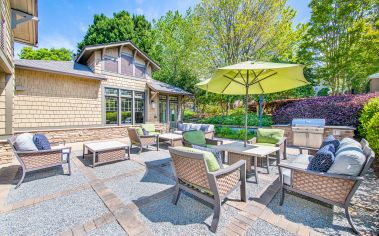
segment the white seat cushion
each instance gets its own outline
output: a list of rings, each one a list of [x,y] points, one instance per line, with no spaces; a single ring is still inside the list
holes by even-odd
[[[177,131],[173,131],[173,133],[177,134],[182,135],[183,131],[179,130],[175,130]]]
[[[307,169],[308,165],[310,161],[313,157],[312,155],[300,154],[298,155],[289,155],[287,156],[287,160],[282,161],[282,163],[286,164],[299,168],[303,169]],[[282,175],[284,184],[289,185],[291,185],[291,170],[286,168],[282,168]]]

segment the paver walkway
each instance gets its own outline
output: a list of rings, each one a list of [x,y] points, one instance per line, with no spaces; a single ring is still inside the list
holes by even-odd
[[[206,203],[198,200],[188,194],[182,194],[177,206],[172,205],[171,201],[174,184],[167,147],[158,152],[153,150],[145,151],[138,155],[132,151],[131,160],[101,165],[95,168],[88,167],[89,162],[81,158],[81,143],[72,144],[73,150],[73,176],[65,175],[67,167],[35,172],[28,175],[24,183],[16,190],[12,184],[16,182],[20,174],[16,164],[0,169],[0,235],[170,235],[212,235],[208,228],[212,218],[212,208]],[[265,174],[266,170],[261,168],[260,185],[256,185],[254,177],[248,179],[247,192],[249,198],[247,203],[238,202],[238,189],[224,205],[217,235],[287,235],[352,234],[340,210],[291,195],[286,196],[285,203],[281,208],[278,204],[278,197],[279,184],[277,170],[273,166],[271,175]],[[360,201],[356,200],[352,210],[357,212],[353,218],[362,232],[376,232],[378,225],[374,221],[378,219],[379,212],[368,212],[373,208],[366,203],[365,207],[356,207]],[[378,200],[367,195],[368,187],[373,194],[379,194],[379,181],[370,174],[367,183],[357,195],[370,202]]]

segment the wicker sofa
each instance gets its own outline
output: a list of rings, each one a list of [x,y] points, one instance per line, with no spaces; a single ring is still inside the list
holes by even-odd
[[[13,152],[20,164],[22,168],[22,176],[15,188],[19,187],[23,181],[27,172],[29,172],[48,168],[56,166],[60,166],[67,163],[68,165],[69,175],[71,175],[71,161],[70,157],[71,151],[71,147],[65,147],[53,148],[50,150],[28,151],[18,151],[15,146],[15,142],[18,135],[15,135],[8,139],[8,140]],[[50,143],[53,145],[57,143]]]
[[[187,149],[192,149],[187,147],[176,147],[174,148],[168,148],[172,158],[173,171],[176,181],[174,197],[172,202],[176,205],[180,196],[181,191],[185,191],[196,196],[201,199],[211,203],[214,207],[214,213],[210,229],[212,232],[216,232],[221,212],[221,205],[225,198],[238,187],[240,188],[241,197],[241,201],[246,202],[246,166],[245,161],[241,160],[228,167],[210,173],[204,153],[189,152]]]
[[[324,172],[318,172],[307,170],[307,166],[311,157],[312,156],[301,154],[288,161],[288,163],[279,163],[279,171],[282,183],[280,205],[283,204],[286,191],[291,191],[326,203],[344,208],[346,217],[352,229],[356,233],[358,233],[351,219],[348,208],[351,200],[354,194],[357,190],[375,157],[375,154],[369,146],[366,140],[362,139],[361,143],[361,150],[365,156],[365,160],[357,176]]]
[[[159,135],[157,134],[147,135],[143,135],[143,133],[142,128],[138,127],[129,127],[127,128],[129,139],[130,137],[130,150],[134,144],[135,145],[139,147],[139,155],[142,151],[143,147],[147,147],[150,145],[156,145],[157,151],[159,151]]]
[[[204,133],[205,137],[209,139],[213,139],[215,134],[215,132],[214,125],[203,124],[185,123],[178,123],[178,127],[173,131],[173,133],[182,135],[184,133],[182,132],[196,130],[201,131]]]

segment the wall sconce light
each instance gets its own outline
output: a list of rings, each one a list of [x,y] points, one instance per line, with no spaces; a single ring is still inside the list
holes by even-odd
[[[151,101],[151,106],[154,110],[156,107],[156,105],[155,101]]]

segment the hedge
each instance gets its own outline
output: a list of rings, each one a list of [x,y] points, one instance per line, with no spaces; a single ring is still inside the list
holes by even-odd
[[[326,97],[317,97],[305,99],[300,101],[288,104],[278,109],[274,112],[272,117],[274,124],[289,124],[295,118],[321,118],[325,119],[327,125],[346,126],[350,126],[357,127],[359,123],[359,115],[365,103],[370,99],[374,97],[378,97],[379,93],[368,93],[370,94],[354,95],[328,96]]]
[[[211,124],[230,125],[234,125],[241,126],[245,125],[245,115],[239,115],[219,116],[214,116],[202,119],[198,121],[198,123]],[[251,114],[248,114],[248,125],[251,126],[259,126],[259,117],[258,115],[249,113]],[[262,125],[265,126],[271,126],[272,123],[271,116],[263,115],[262,120]]]
[[[361,115],[359,119],[360,124],[359,127],[359,132],[362,137],[365,137],[367,133],[367,127],[371,118],[377,113],[379,113],[379,97],[375,98],[373,98],[368,101],[368,102],[364,107],[361,113]]]
[[[228,127],[216,127],[215,129],[215,133],[216,137],[221,138],[225,138],[239,140],[244,140],[245,129],[238,130],[234,130]],[[255,135],[254,131],[248,130],[247,137],[249,139],[253,138]]]
[[[379,158],[379,112],[377,112],[369,121],[367,128],[367,133],[366,138],[369,143],[370,147],[372,148],[375,153],[377,158]]]

